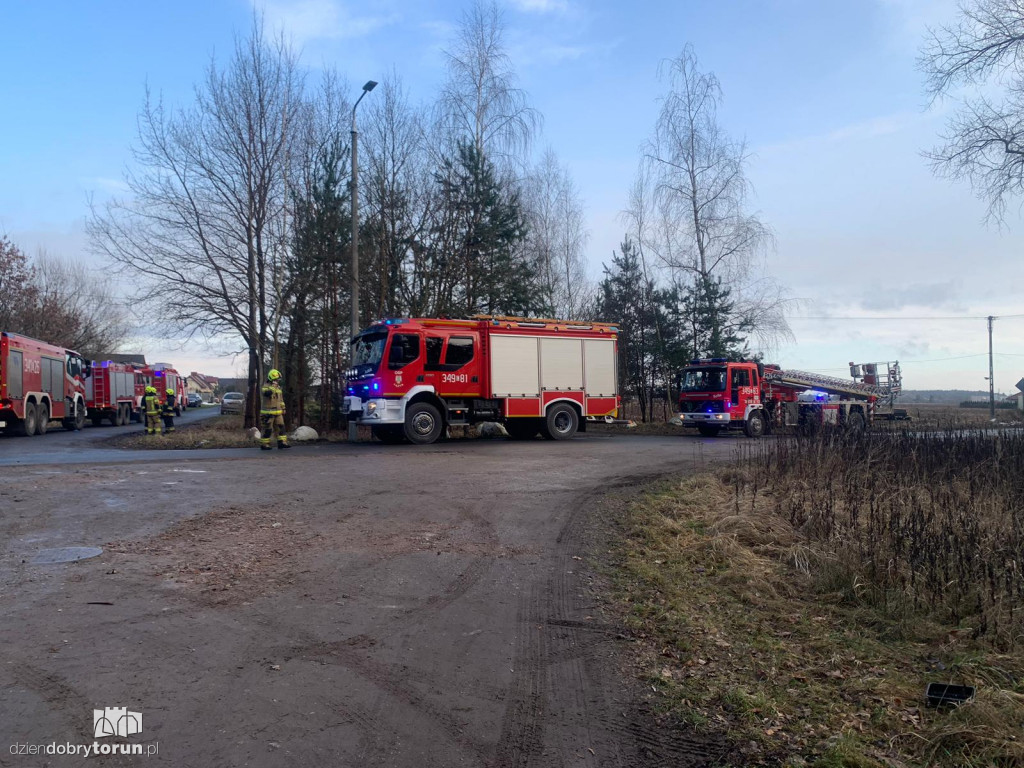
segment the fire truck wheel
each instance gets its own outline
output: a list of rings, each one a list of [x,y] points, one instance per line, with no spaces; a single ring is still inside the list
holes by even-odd
[[[407,407],[404,425],[404,434],[409,441],[415,444],[430,444],[436,442],[441,436],[443,429],[443,424],[439,410],[428,402],[418,402]]]
[[[534,439],[539,433],[541,428],[538,423],[539,419],[527,418],[510,418],[504,424],[510,438],[514,440],[525,440]]]
[[[37,418],[36,403],[27,403],[25,406],[24,417],[22,425],[23,434],[27,436],[32,436],[36,434]]]
[[[50,415],[48,407],[44,402],[37,407],[37,416],[36,433],[41,435],[46,434]]]
[[[81,430],[85,425],[86,416],[84,408],[83,409],[79,403],[76,412],[72,422],[73,428],[76,430]]]
[[[757,438],[765,435],[765,420],[763,415],[759,411],[754,411],[747,420],[744,426],[744,431],[747,436],[751,438]]]
[[[717,436],[720,430],[720,427],[715,425],[699,424],[697,426],[699,434],[704,437],[713,437]]]
[[[866,428],[866,420],[864,414],[858,410],[853,410],[848,415],[846,422],[847,429],[851,432],[856,433],[863,432]]]
[[[377,427],[371,427],[372,436],[384,444],[399,444],[405,442],[405,435],[402,427],[382,426]]]
[[[573,407],[564,403],[557,403],[549,408],[542,430],[544,437],[550,440],[563,440],[572,438],[577,431],[579,424],[578,414]]]

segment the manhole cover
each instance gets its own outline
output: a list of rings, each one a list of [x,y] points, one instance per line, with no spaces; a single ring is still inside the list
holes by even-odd
[[[31,564],[48,564],[70,562],[99,556],[103,552],[102,548],[96,547],[64,547],[42,550],[31,560]]]

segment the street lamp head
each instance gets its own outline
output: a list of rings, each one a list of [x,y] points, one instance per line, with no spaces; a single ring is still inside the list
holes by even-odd
[[[363,86],[362,90],[365,92],[370,92],[376,87],[378,83],[374,81],[370,80]]]

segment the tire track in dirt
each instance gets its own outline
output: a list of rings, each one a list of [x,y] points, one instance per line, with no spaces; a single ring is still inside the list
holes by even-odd
[[[547,686],[547,654],[541,616],[544,611],[545,598],[543,584],[533,585],[520,607],[517,618],[518,627],[514,657],[514,677],[511,684],[500,737],[495,752],[495,765],[504,768],[519,768],[530,765],[531,761],[542,752]]]
[[[38,694],[54,711],[59,712],[74,724],[75,733],[84,740],[91,740],[93,736],[91,728],[87,727],[93,705],[88,699],[56,674],[47,672],[23,661],[19,662],[9,658],[10,663],[7,668],[12,679],[18,684]]]
[[[587,572],[581,558],[587,547],[586,532],[590,516],[602,499],[617,491],[626,491],[666,476],[664,471],[616,478],[573,498],[557,538],[548,576],[537,584],[521,607],[518,621],[520,633],[515,652],[516,675],[511,688],[496,756],[496,765],[518,767],[571,764],[633,768],[640,765],[698,766],[713,763],[724,751],[724,747],[709,739],[679,733],[665,734],[652,717],[628,717],[624,712],[636,709],[633,701],[616,700],[624,686],[616,665],[609,661],[622,654],[615,629],[607,625],[589,622],[583,617],[585,584],[579,578]]]
[[[285,662],[295,660],[338,666],[370,683],[398,703],[430,719],[450,742],[482,763],[486,760],[486,746],[465,735],[465,728],[447,711],[436,706],[407,684],[404,671],[375,661],[359,650],[374,644],[372,638],[357,636],[338,641],[322,641],[305,632],[294,633],[294,627],[262,615],[258,623],[279,635],[292,629],[297,643],[270,649],[263,648],[263,652],[280,658]],[[353,718],[354,724],[375,742],[380,733],[386,732],[386,723],[358,708],[351,708],[341,702],[332,702],[332,706],[340,708]],[[392,712],[392,717],[401,714]]]

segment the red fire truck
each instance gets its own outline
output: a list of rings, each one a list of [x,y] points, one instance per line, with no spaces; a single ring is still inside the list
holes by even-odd
[[[895,397],[901,390],[901,375],[899,362],[886,363],[850,364],[852,381],[795,370],[783,370],[779,366],[750,361],[730,361],[724,358],[696,359],[683,370],[679,400],[680,415],[672,421],[683,426],[696,427],[701,435],[708,437],[716,435],[723,430],[742,430],[750,437],[758,437],[777,428],[794,426],[835,425],[857,430],[865,429],[875,416],[876,405],[883,402],[891,407]]]
[[[155,363],[141,368],[136,368],[136,418],[139,419],[143,408],[144,387],[152,385],[156,388],[159,400],[163,403],[168,389],[175,391],[175,413],[180,416],[187,407],[186,398],[186,378],[180,375],[172,365],[167,363]]]
[[[127,425],[131,420],[138,403],[144,392],[144,386],[132,365],[110,361],[96,361],[91,364],[92,376],[87,379],[85,390],[88,410],[93,426],[99,426],[105,418],[114,426]]]
[[[50,420],[60,419],[65,429],[79,429],[84,425],[86,416],[85,383],[91,373],[88,364],[78,353],[17,334],[2,332],[0,336],[0,429],[29,436],[46,433]]]
[[[529,439],[541,434],[547,439],[566,440],[585,427],[587,418],[614,418],[621,404],[617,387],[617,327],[609,324],[477,315],[471,319],[390,319],[373,324],[352,339],[352,368],[347,372],[345,412],[360,425],[371,425],[374,436],[385,442],[434,443],[448,426],[493,421],[503,422],[512,438]]]

